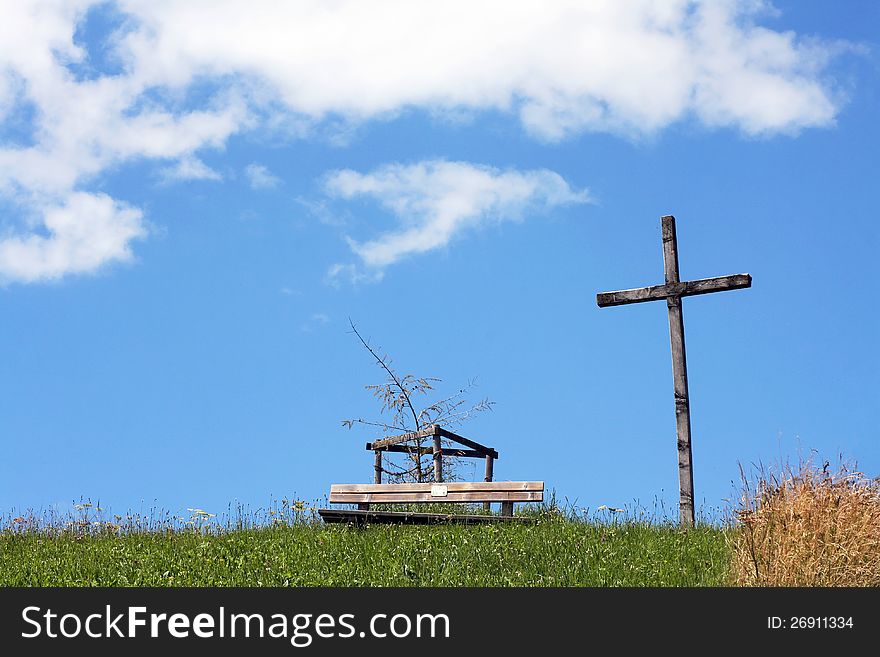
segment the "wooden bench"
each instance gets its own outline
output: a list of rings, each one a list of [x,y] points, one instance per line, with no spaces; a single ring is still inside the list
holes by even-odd
[[[492,481],[483,482],[416,483],[394,484],[332,484],[329,499],[330,504],[356,504],[359,508],[345,510],[319,509],[319,513],[325,522],[367,523],[394,522],[413,524],[426,524],[442,522],[476,523],[523,520],[528,519],[513,516],[513,504],[519,502],[543,502],[544,481]],[[374,504],[413,504],[438,503],[501,503],[501,515],[471,515],[448,513],[421,513],[405,511],[380,511],[369,508]]]

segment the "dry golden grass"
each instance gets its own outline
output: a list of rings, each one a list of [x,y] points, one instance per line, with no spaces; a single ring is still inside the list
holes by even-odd
[[[880,586],[880,482],[842,467],[834,474],[828,472],[828,463],[820,470],[807,461],[796,469],[784,468],[780,474],[762,474],[755,485],[745,484],[741,505],[737,512],[739,525],[734,535],[732,574],[735,584],[742,586],[789,586],[793,587]]]

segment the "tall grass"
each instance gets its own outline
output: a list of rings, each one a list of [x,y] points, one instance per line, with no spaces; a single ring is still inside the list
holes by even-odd
[[[684,533],[670,523],[603,512],[586,517],[551,509],[533,509],[535,524],[405,526],[377,525],[360,528],[325,525],[311,515],[310,509],[291,506],[285,514],[273,514],[269,523],[226,522],[221,526],[199,514],[189,525],[137,522],[125,526],[92,519],[59,522],[53,528],[23,521],[0,530],[0,586],[598,586],[719,586],[726,581],[730,555],[724,528],[705,524]]]
[[[0,518],[0,586],[665,586],[880,586],[880,481],[843,467],[834,472],[803,463],[769,472],[762,470],[751,483],[744,479],[742,499],[730,523],[700,522],[694,529],[680,530],[664,515],[636,509],[561,510],[553,504],[523,508],[535,524],[404,526],[373,525],[363,528],[323,525],[310,504],[284,499],[255,510],[235,506],[216,516],[197,508],[174,514],[162,510],[114,515],[89,501],[77,503],[71,512],[9,514]]]
[[[761,472],[752,484],[744,478],[744,492],[737,513],[740,527],[733,535],[732,575],[736,584],[743,586],[880,586],[880,482],[842,466],[834,473],[829,472],[827,463],[821,469],[808,462],[802,462],[795,468],[787,466],[774,473]]]

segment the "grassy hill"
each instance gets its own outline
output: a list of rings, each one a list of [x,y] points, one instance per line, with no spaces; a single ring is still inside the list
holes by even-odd
[[[258,528],[206,533],[197,529],[167,529],[163,531],[125,532],[95,525],[51,531],[8,528],[0,535],[0,585],[7,586],[714,586],[726,584],[730,561],[730,542],[725,530],[706,525],[684,533],[669,525],[622,521],[603,523],[563,518],[544,513],[535,525],[507,524],[472,526],[373,526],[359,529],[305,521]]]
[[[843,466],[835,473],[807,462],[775,472],[761,472],[753,482],[745,482],[740,504],[724,525],[702,524],[685,531],[662,519],[606,512],[591,516],[563,513],[552,503],[524,511],[535,519],[535,524],[403,526],[375,525],[362,528],[324,525],[302,502],[286,500],[256,514],[231,514],[225,523],[196,508],[188,520],[165,513],[108,518],[91,503],[78,504],[74,516],[24,516],[0,518],[0,586],[665,586],[880,586],[880,480]]]

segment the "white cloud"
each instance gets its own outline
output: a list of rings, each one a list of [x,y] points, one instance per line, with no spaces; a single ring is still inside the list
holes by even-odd
[[[313,332],[327,325],[331,320],[328,315],[322,312],[313,313],[300,327],[303,332]]]
[[[186,156],[177,162],[175,166],[162,169],[160,173],[162,177],[166,182],[177,181],[202,180],[210,180],[217,181],[222,179],[222,176],[216,171],[210,168],[197,158],[192,156]]]
[[[256,163],[252,163],[245,168],[245,174],[252,189],[264,189],[273,188],[279,185],[281,181],[269,171],[267,167]]]
[[[56,279],[66,274],[89,272],[108,262],[131,259],[129,242],[146,234],[141,211],[116,201],[104,194],[73,192],[60,204],[43,208],[40,220],[46,234],[41,234],[36,231],[23,235],[9,235],[0,240],[0,283],[12,280],[31,282]]]
[[[28,134],[0,145],[0,194],[25,208],[19,221],[4,217],[5,229],[19,235],[3,247],[14,248],[52,229],[26,220],[55,203],[74,209],[82,204],[66,203],[109,169],[134,160],[179,161],[178,173],[211,177],[197,166],[199,150],[222,148],[232,135],[261,126],[289,126],[297,136],[308,135],[311,126],[334,124],[349,126],[414,108],[449,117],[493,110],[516,115],[526,130],[544,140],[557,140],[586,131],[608,131],[629,135],[649,134],[686,118],[712,126],[729,126],[754,136],[832,124],[838,103],[824,82],[833,46],[756,25],[766,5],[755,0],[554,0],[481,0],[399,0],[311,2],[276,0],[34,0],[4,3],[0,32],[0,128],[24,106],[33,109]],[[124,19],[100,46],[117,67],[111,74],[78,75],[75,66],[94,63],[87,46],[75,41],[76,30],[91,10],[116,12]],[[124,213],[114,212],[103,230],[126,235]],[[72,261],[70,272],[86,270]]]
[[[326,178],[325,188],[329,194],[346,199],[362,196],[373,197],[398,218],[399,227],[368,241],[359,243],[349,239],[349,245],[367,267],[380,269],[410,255],[427,252],[447,245],[455,236],[467,230],[489,223],[521,219],[525,209],[544,210],[562,205],[589,202],[588,192],[572,189],[564,179],[556,173],[545,169],[521,172],[512,170],[503,171],[490,167],[461,162],[435,160],[409,165],[392,164],[384,166],[368,174],[347,170],[335,171]]]
[[[556,139],[585,130],[610,130],[631,133],[648,133],[690,114],[713,125],[733,125],[751,134],[829,124],[835,113],[834,103],[816,75],[828,50],[801,43],[793,33],[773,31],[753,24],[768,7],[754,0],[629,0],[481,1],[386,0],[372,3],[344,0],[331,3],[243,2],[233,0],[128,0],[120,4],[144,26],[123,38],[123,46],[139,77],[152,84],[185,84],[197,75],[250,74],[292,111],[316,120],[335,113],[356,121],[413,107],[453,110],[495,109],[517,112],[527,129],[544,138]]]

